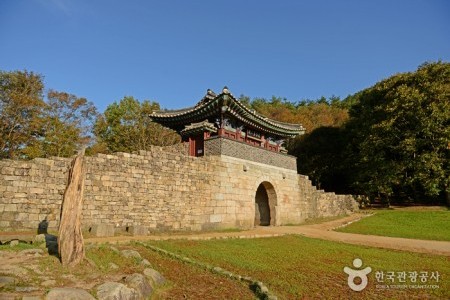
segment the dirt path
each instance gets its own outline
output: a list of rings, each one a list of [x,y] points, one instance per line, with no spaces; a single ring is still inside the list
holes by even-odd
[[[288,234],[298,234],[308,237],[359,245],[414,252],[450,256],[450,242],[442,241],[421,240],[380,236],[345,233],[333,231],[333,229],[358,220],[368,215],[358,213],[336,220],[319,224],[291,226],[265,227],[261,226],[250,230],[238,232],[217,232],[179,235],[175,234],[165,235],[141,236],[121,236],[102,238],[89,238],[84,241],[88,243],[103,243],[107,242],[114,243],[116,242],[121,243],[133,241],[179,239],[202,240],[228,238],[255,238],[280,236]]]

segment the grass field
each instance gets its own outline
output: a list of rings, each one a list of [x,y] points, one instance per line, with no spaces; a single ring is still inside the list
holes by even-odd
[[[443,298],[450,298],[450,287],[448,277],[450,273],[449,257],[386,250],[338,243],[292,235],[274,238],[252,239],[239,239],[200,241],[188,241],[184,240],[152,242],[151,244],[178,254],[182,254],[199,261],[221,267],[237,274],[248,276],[264,282],[270,290],[282,299],[320,298],[325,299],[350,298],[371,299],[397,299],[434,297]],[[401,284],[397,281],[391,282],[377,283],[375,276],[376,271],[391,272],[439,272],[441,281],[428,280],[427,284],[440,286],[432,289],[409,288],[405,289],[381,289],[375,285],[380,284]],[[347,276],[343,271],[344,266],[353,267],[352,263],[355,258],[360,258],[363,262],[363,267],[369,266],[373,269],[369,276],[369,283],[366,289],[360,292],[354,292],[347,286]],[[407,280],[406,284],[413,284]]]
[[[13,248],[9,245],[0,245],[0,276],[15,276],[17,281],[13,284],[6,285],[0,279],[0,299],[20,299],[24,296],[30,296],[25,293],[15,291],[17,287],[36,287],[35,298],[44,299],[47,292],[54,287],[78,287],[86,290],[95,295],[97,286],[108,281],[123,282],[125,276],[135,273],[142,273],[146,267],[137,258],[126,258],[108,245],[88,246],[86,250],[86,260],[75,268],[64,268],[57,257],[46,254],[37,257],[28,255],[21,255],[20,250],[33,249],[37,246],[21,243]],[[200,269],[142,247],[138,248],[140,254],[151,262],[153,268],[161,272],[168,282],[155,290],[151,300],[174,299],[255,299],[255,295],[244,283],[212,273],[208,270]],[[134,245],[116,245],[117,249],[137,249]],[[16,257],[6,259],[2,253],[15,253]],[[7,270],[19,270],[22,275],[18,276]],[[50,279],[54,280],[52,284],[42,284]],[[112,262],[115,266],[111,266]]]
[[[423,210],[414,211],[400,210],[382,210],[376,211],[373,216],[366,217],[359,221],[342,228],[337,229],[337,231],[344,232],[395,237],[399,237],[416,239],[437,240],[450,241],[450,210],[431,211]]]

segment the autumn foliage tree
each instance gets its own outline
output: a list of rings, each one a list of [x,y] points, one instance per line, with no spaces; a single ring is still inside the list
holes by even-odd
[[[98,152],[130,152],[149,149],[153,145],[163,146],[172,145],[181,141],[178,134],[171,130],[167,129],[156,123],[152,122],[149,116],[152,112],[160,109],[159,104],[155,102],[145,101],[141,102],[132,97],[124,97],[119,103],[115,102],[107,107],[103,115],[99,116],[95,124],[94,129],[98,142],[94,147]]]
[[[46,102],[42,110],[40,120],[40,137],[34,140],[24,149],[24,153],[29,157],[46,157],[53,156],[66,157],[74,155],[76,150],[88,146],[92,141],[92,129],[93,123],[98,115],[97,110],[93,103],[84,98],[80,98],[71,94],[50,90],[47,94]]]
[[[26,71],[8,72],[0,71],[0,158],[23,158],[25,155],[23,151],[30,142],[38,138],[40,130],[41,113],[45,103],[43,100],[43,91],[44,87],[41,75]]]
[[[78,149],[91,143],[92,121],[96,118],[97,114],[95,106],[84,98],[80,98],[67,93],[50,90],[44,95],[44,86],[42,76],[29,71],[13,71],[11,72],[0,72],[0,158],[21,159],[31,159],[37,157],[61,156],[65,157],[74,155]]]
[[[241,96],[240,100],[249,107],[254,109],[259,113],[265,116],[282,122],[302,124],[307,130],[307,132],[311,132],[315,129],[324,126],[329,126],[333,127],[340,126],[348,119],[348,109],[340,105],[341,102],[339,98],[335,97],[330,97],[330,100],[323,97],[316,100],[304,100],[295,102],[282,98],[273,96],[271,99],[257,98],[251,100],[246,96]]]

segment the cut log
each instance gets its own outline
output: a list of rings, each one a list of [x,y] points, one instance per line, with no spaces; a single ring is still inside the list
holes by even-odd
[[[80,263],[85,258],[84,243],[81,228],[81,220],[84,185],[84,181],[86,170],[84,159],[84,150],[82,150],[72,162],[69,172],[68,183],[65,191],[61,209],[60,221],[58,237],[58,250],[61,261],[64,266],[74,266]]]

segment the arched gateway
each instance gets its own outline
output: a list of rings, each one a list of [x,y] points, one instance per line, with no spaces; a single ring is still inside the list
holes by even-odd
[[[255,226],[262,226],[275,225],[275,208],[277,200],[275,190],[272,184],[266,181],[260,184],[257,189],[255,197]]]

